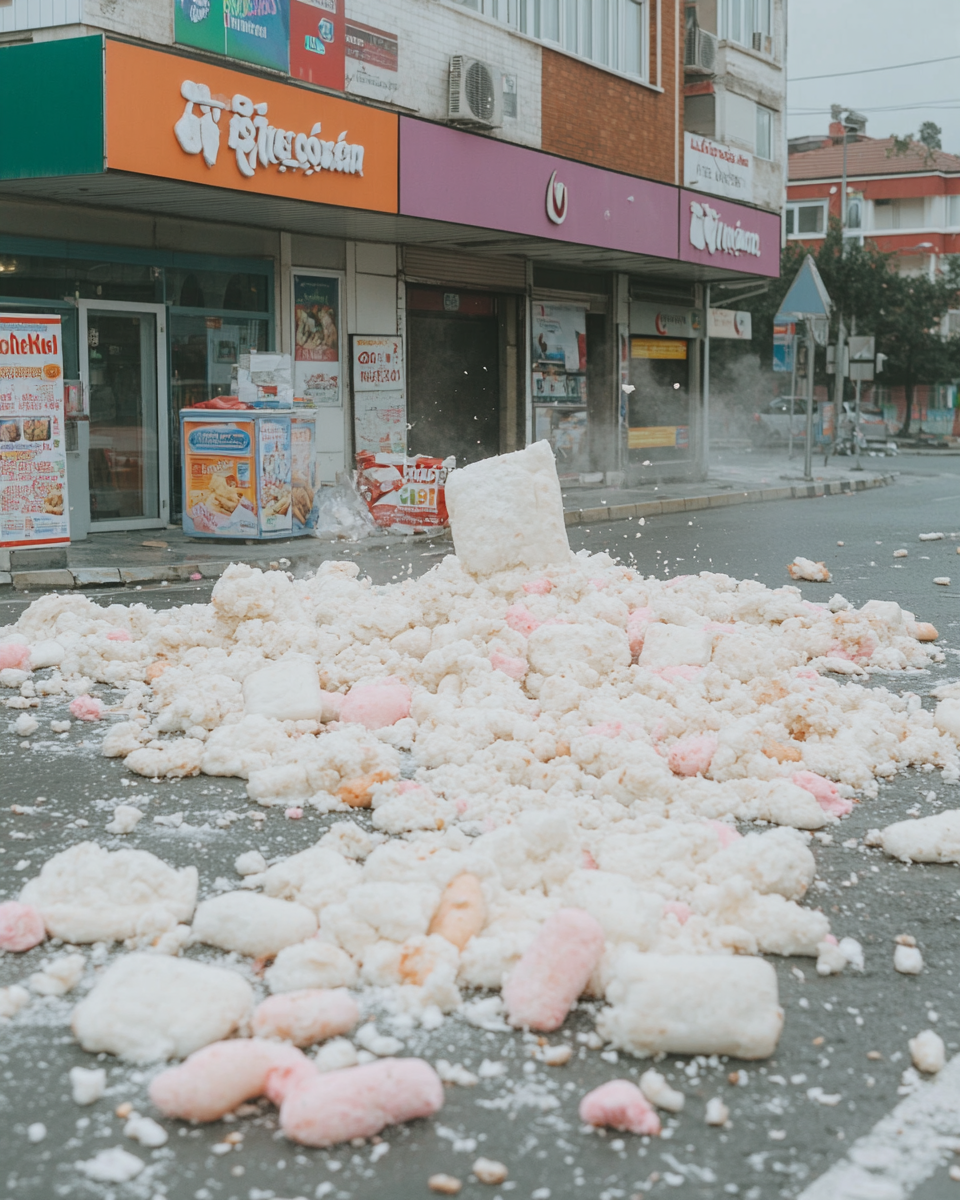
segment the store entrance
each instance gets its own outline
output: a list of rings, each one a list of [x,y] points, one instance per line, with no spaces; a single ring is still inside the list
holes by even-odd
[[[408,453],[444,457],[455,454],[458,467],[500,453],[500,417],[499,326],[494,295],[408,286],[407,292],[408,322]]]
[[[89,482],[91,528],[100,530],[165,527],[169,517],[169,475],[167,417],[167,385],[164,306],[104,301],[79,301],[80,374],[88,400],[90,433]]]

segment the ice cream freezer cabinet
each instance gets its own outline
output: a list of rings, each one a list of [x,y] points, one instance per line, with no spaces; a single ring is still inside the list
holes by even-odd
[[[181,425],[183,504],[183,531],[191,537],[255,540],[287,538],[308,534],[314,529],[316,513],[316,429],[314,413],[276,410],[235,410],[219,412],[184,408],[180,413]]]

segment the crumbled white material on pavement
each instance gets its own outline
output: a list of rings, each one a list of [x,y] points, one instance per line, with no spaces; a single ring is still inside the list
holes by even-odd
[[[674,1113],[679,1112],[683,1109],[685,1102],[685,1097],[683,1093],[671,1087],[661,1073],[652,1068],[644,1072],[639,1079],[639,1086],[647,1100],[658,1107]]]
[[[814,582],[830,582],[831,574],[823,561],[814,561],[798,556],[787,566],[788,573],[792,579]]]
[[[928,1074],[934,1074],[942,1070],[946,1063],[946,1050],[944,1041],[935,1031],[928,1029],[909,1040],[909,1047],[912,1060],[914,1065],[918,1070]]]
[[[72,1092],[72,1097],[75,1103],[83,1106],[92,1104],[101,1099],[106,1089],[106,1071],[102,1068],[92,1068],[72,1067],[69,1076]]]
[[[894,969],[902,974],[918,975],[922,972],[924,964],[921,951],[917,947],[900,944],[896,948],[894,954]]]
[[[602,1063],[669,1052],[763,1058],[774,1053],[783,1023],[774,968],[759,955],[808,956],[822,974],[863,967],[862,948],[818,908],[814,832],[832,829],[898,771],[917,765],[960,780],[960,697],[943,696],[934,715],[910,692],[859,683],[879,673],[918,672],[943,658],[925,625],[891,601],[809,603],[795,586],[773,588],[711,572],[668,579],[646,578],[606,556],[570,553],[551,451],[542,446],[454,472],[446,487],[457,551],[420,577],[377,588],[350,563],[330,560],[307,579],[233,564],[216,582],[210,603],[156,611],[140,605],[101,607],[83,594],[43,596],[0,639],[21,646],[6,669],[27,672],[55,642],[57,684],[76,698],[85,736],[137,776],[169,781],[192,775],[244,779],[253,812],[279,807],[303,834],[319,814],[332,814],[315,843],[283,859],[255,821],[232,880],[200,878],[194,865],[177,869],[149,853],[82,843],[49,859],[21,893],[50,936],[75,944],[113,943],[86,980],[94,985],[73,1011],[73,1028],[83,1049],[141,1063],[208,1053],[159,1075],[154,1099],[171,1118],[214,1120],[263,1095],[281,1106],[280,1130],[303,1145],[334,1145],[440,1109],[445,1084],[482,1088],[513,1070],[502,1061],[456,1062],[457,1044],[430,1048],[438,1070],[419,1059],[393,1059],[426,1032],[464,1021],[491,1039],[515,1029],[558,1030],[583,996],[598,1030],[552,1046],[529,1035],[523,1070],[531,1105],[549,1112],[568,1072],[544,1070],[605,1046]],[[683,1095],[655,1070],[640,1081],[614,1080],[584,1098],[584,1121],[643,1134],[660,1131],[651,1102],[677,1112]],[[161,812],[137,795],[141,808],[98,799],[114,835],[145,810],[151,832],[188,847],[199,830],[182,796]],[[886,853],[913,861],[946,861],[941,826],[930,835],[937,858],[915,856],[923,820],[907,822],[915,843],[882,842]],[[351,1011],[331,1017],[315,991],[357,988]],[[796,578],[829,580],[824,564],[795,559]],[[730,1115],[719,1096],[708,1102],[706,1122],[723,1126]],[[23,988],[0,991],[0,1015],[14,1015]],[[126,693],[108,708],[91,692],[103,685]],[[255,1009],[252,981],[261,980],[272,996]],[[241,817],[225,813],[210,836]]]

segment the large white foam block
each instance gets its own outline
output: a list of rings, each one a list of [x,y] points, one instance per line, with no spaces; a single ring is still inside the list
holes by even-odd
[[[571,556],[565,528],[561,493],[552,451],[547,441],[540,441],[521,451],[484,460],[453,471],[446,482],[446,498],[456,553],[465,569],[476,575],[488,575],[518,567],[537,569],[568,562]]]
[[[322,720],[323,698],[316,665],[306,658],[278,661],[248,676],[243,683],[244,710],[247,715],[252,714],[282,720]]]
[[[763,1059],[773,1054],[783,1026],[783,1012],[779,1005],[777,979],[773,967],[763,959],[743,956],[675,955],[644,954],[628,951],[619,957],[606,993],[611,1006],[602,1012],[597,1022],[598,1032],[617,1047],[644,1056],[662,1052],[690,1054],[723,1054],[746,1059]]]

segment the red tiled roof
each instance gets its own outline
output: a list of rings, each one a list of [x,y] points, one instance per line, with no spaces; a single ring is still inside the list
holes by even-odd
[[[892,151],[894,138],[881,139],[865,138],[856,142],[851,141],[847,147],[847,177],[894,175],[912,173],[960,173],[960,157],[938,150],[932,151],[929,157],[923,147],[916,149],[912,147],[907,153],[897,154]],[[788,156],[788,177],[791,182],[814,179],[841,178],[843,161],[843,147],[841,143]]]

